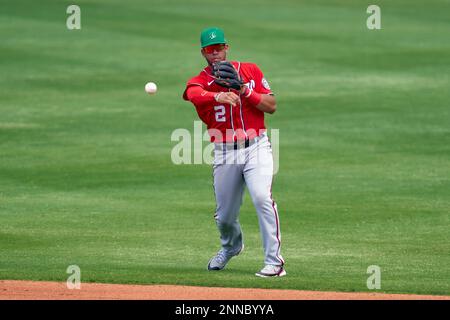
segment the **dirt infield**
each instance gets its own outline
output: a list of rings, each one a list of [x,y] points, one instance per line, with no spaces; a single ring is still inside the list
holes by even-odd
[[[115,299],[122,300],[238,300],[450,300],[450,296],[413,295],[399,294],[364,293],[354,293],[332,292],[285,290],[261,289],[218,288],[206,287],[198,287],[167,285],[132,285],[82,283],[80,289],[68,289],[66,283],[33,281],[19,281],[1,280],[0,285],[0,300],[111,300]]]

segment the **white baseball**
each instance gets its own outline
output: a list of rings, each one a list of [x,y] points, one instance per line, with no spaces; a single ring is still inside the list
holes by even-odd
[[[150,94],[152,94],[156,93],[157,89],[157,88],[156,84],[152,82],[148,82],[145,86],[145,91]]]

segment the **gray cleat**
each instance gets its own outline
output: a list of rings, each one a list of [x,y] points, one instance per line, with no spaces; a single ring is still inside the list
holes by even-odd
[[[242,248],[236,254],[232,255],[228,255],[221,249],[215,256],[211,258],[208,264],[207,269],[210,271],[215,271],[222,270],[226,265],[232,257],[239,255],[244,249],[244,245],[242,245]]]

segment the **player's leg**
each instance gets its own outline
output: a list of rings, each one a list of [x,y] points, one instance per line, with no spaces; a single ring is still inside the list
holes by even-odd
[[[243,166],[234,164],[215,164],[213,168],[214,185],[214,189],[216,201],[216,205],[215,220],[220,233],[221,244],[222,248],[227,255],[236,255],[242,248],[243,244],[242,233],[238,217],[240,208],[242,201],[245,184],[242,174]]]
[[[272,197],[273,161],[271,146],[267,136],[254,145],[248,148],[248,158],[244,168],[244,178],[251,197],[257,212],[262,240],[265,254],[265,264],[275,266],[284,266],[284,261],[280,253],[281,247],[281,242],[280,225],[277,206]]]

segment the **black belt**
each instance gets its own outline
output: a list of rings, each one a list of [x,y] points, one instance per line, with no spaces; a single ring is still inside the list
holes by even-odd
[[[247,137],[246,139],[242,141],[238,141],[234,142],[233,146],[234,150],[245,148],[249,147],[250,145],[250,141]]]
[[[243,140],[232,142],[234,143],[224,143],[216,144],[216,147],[223,150],[232,150],[243,149],[247,148],[255,143],[265,137],[266,133],[265,132],[260,135],[252,139],[247,138]]]

